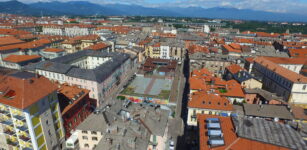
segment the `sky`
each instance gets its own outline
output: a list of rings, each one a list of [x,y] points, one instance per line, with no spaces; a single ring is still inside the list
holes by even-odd
[[[273,12],[288,13],[302,14],[307,15],[307,0],[77,0],[80,1],[87,1],[100,4],[113,3],[135,4],[142,5],[148,7],[170,6],[189,7],[189,6],[209,8],[214,7],[231,7],[241,9],[249,9],[265,11]],[[53,1],[51,0],[18,0],[25,3],[37,2],[40,1]],[[57,0],[62,2],[67,1],[73,1],[71,0]],[[8,1],[6,0],[0,0],[1,1]]]

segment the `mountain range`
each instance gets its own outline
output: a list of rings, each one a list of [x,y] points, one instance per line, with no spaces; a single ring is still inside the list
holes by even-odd
[[[63,2],[57,1],[45,2],[41,2],[26,4],[20,2],[16,0],[13,0],[5,2],[0,2],[0,13],[7,13],[23,15],[32,15],[36,16],[45,15],[53,15],[57,16],[62,15],[77,15],[81,16],[92,15],[103,15],[108,16],[112,15],[127,16],[158,16],[181,17],[200,17],[209,18],[232,19],[248,20],[269,21],[280,21],[307,22],[307,15],[292,14],[286,13],[275,13],[271,12],[259,11],[247,9],[226,8],[220,7],[209,8],[195,7],[165,7],[153,8],[136,5],[114,4],[107,4],[103,5],[91,3],[86,1],[75,1]]]

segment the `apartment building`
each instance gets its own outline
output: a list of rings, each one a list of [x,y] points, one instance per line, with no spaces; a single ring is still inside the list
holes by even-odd
[[[55,25],[50,25],[46,24],[48,25],[43,25],[42,30],[43,32],[41,33],[48,35],[61,35],[59,36],[65,35],[64,27],[63,26],[54,24]]]
[[[50,60],[27,66],[25,69],[35,72],[48,78],[53,81],[57,81],[60,83],[67,83],[71,85],[76,85],[82,88],[90,90],[90,98],[97,99],[99,103],[102,103],[105,98],[110,94],[115,87],[121,83],[121,81],[127,77],[127,73],[135,67],[136,67],[136,59],[131,59],[129,55],[127,54],[112,52],[103,52],[88,50],[84,50],[79,52],[67,55]]]
[[[27,65],[31,63],[35,63],[41,61],[41,56],[37,55],[10,55],[5,58],[1,60],[0,58],[0,66],[8,68],[15,69],[19,70],[23,68],[22,67]]]
[[[226,98],[215,94],[203,92],[196,92],[191,94],[190,99],[188,103],[188,114],[187,125],[192,126],[197,126],[197,114],[217,115],[226,116],[230,116],[232,112],[234,109],[231,103]]]
[[[156,107],[147,106],[143,106],[126,101],[119,101],[119,102],[104,108],[91,115],[82,123],[77,127],[78,139],[81,150],[88,150],[93,149],[102,150],[106,150],[118,147],[121,149],[130,150],[166,150],[169,139],[168,130],[168,121],[169,111]]]
[[[225,81],[218,77],[215,77],[211,72],[204,68],[204,69],[199,70],[195,70],[191,73],[190,78],[190,94],[199,92],[206,93],[210,93],[218,95],[226,98],[232,103],[236,103],[236,102],[240,103],[243,102],[245,96],[243,90],[241,86],[237,81],[233,80]]]
[[[277,96],[283,97],[284,101],[297,105],[301,105],[305,107],[307,103],[306,99],[307,93],[307,78],[297,72],[301,65],[293,65],[293,63],[289,64],[284,64],[273,59],[265,57],[258,57],[254,59],[252,71],[253,74],[261,80],[263,84],[262,88],[269,91],[277,94]]]
[[[161,42],[151,43],[146,46],[145,47],[145,55],[148,57],[154,58],[169,59],[173,59],[181,61],[182,60],[185,58],[186,50],[183,43],[179,41],[173,40],[166,40],[165,42]]]
[[[87,35],[85,36],[77,36],[73,38],[71,38],[63,42],[62,41],[62,46],[68,54],[69,53],[74,53],[82,50],[88,47],[96,44],[100,41],[101,41],[99,36],[97,35]]]
[[[66,55],[66,54],[65,50],[57,48],[47,48],[43,50],[40,52],[40,55],[46,59],[51,59],[59,57]]]
[[[95,26],[94,25],[80,24],[67,24],[69,25],[65,25],[64,31],[66,36],[74,37],[75,36],[80,36],[89,35],[93,34],[95,30]]]
[[[63,120],[63,125],[65,129],[65,137],[66,139],[70,137],[75,130],[78,125],[87,118],[88,114],[89,116],[93,110],[95,106],[93,106],[94,101],[89,98],[89,90],[79,88],[76,86],[70,86],[67,84],[61,84],[63,85],[59,85],[58,94],[61,113]]]
[[[63,127],[57,94],[57,87],[51,82],[47,78],[26,72],[19,72],[0,77],[1,82],[0,83],[0,149],[24,149],[47,150],[62,149],[61,145],[64,141],[64,135],[65,135]]]

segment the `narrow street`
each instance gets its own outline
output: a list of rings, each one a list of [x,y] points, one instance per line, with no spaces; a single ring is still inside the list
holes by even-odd
[[[189,75],[190,73],[189,60],[190,62],[188,54],[186,54],[186,57],[183,68],[183,74],[185,78],[186,82],[185,83],[184,89],[182,93],[181,113],[180,115],[183,120],[185,128],[184,131],[184,135],[180,137],[178,137],[177,148],[177,150],[187,150],[191,149],[190,145],[188,145],[187,138],[187,131],[186,127],[187,127],[186,123],[187,117],[187,106],[189,90]]]

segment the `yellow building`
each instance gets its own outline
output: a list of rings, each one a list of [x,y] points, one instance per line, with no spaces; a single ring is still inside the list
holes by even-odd
[[[19,72],[5,77],[0,75],[1,84],[0,82],[0,149],[33,149],[37,150],[58,149],[62,149],[61,145],[64,141],[64,133],[57,95],[57,87],[46,78],[38,76],[34,74],[25,72]]]

